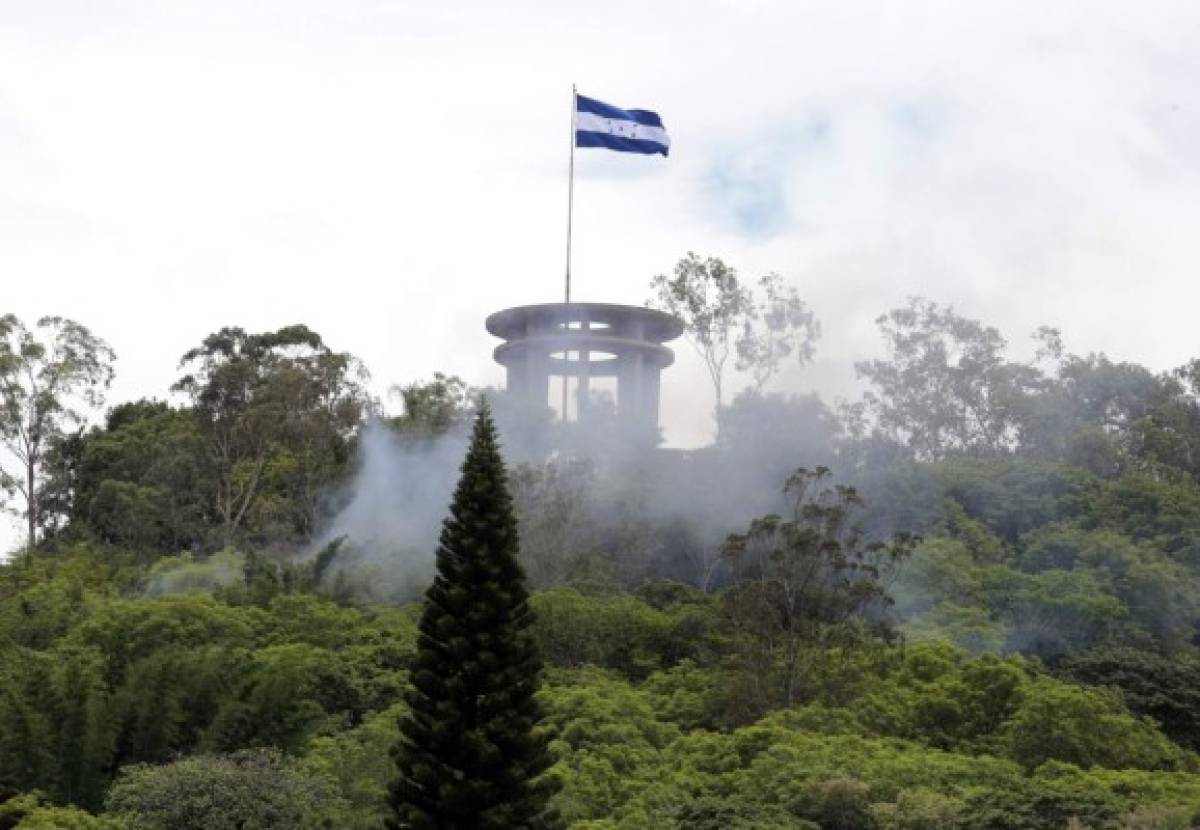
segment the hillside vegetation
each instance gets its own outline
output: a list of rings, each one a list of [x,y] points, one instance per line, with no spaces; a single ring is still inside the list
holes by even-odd
[[[576,830],[669,830],[1190,828],[1200,824],[1200,367],[1160,374],[1099,355],[1072,356],[1045,330],[1036,362],[1014,362],[997,331],[917,301],[880,319],[887,354],[859,367],[871,390],[862,401],[833,409],[816,398],[745,393],[722,410],[715,445],[686,457],[649,453],[601,469],[577,452],[548,462],[530,453],[523,430],[550,430],[512,415],[505,442],[546,677],[540,699],[549,717],[559,811]],[[420,608],[432,554],[326,536],[323,529],[354,497],[363,416],[375,407],[358,385],[356,363],[301,326],[265,336],[225,329],[185,357],[184,406],[148,401],[113,406],[100,427],[58,429],[39,462],[35,539],[0,568],[0,828],[376,828],[382,823]],[[385,422],[402,451],[424,458],[459,433],[473,403],[461,380],[442,377],[403,388],[404,413]]]

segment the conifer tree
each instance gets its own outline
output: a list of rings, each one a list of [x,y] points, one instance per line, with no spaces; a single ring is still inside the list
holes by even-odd
[[[518,555],[516,523],[490,408],[483,402],[437,551],[437,574],[426,594],[408,700],[410,713],[400,719],[402,738],[392,752],[399,774],[390,787],[388,830],[549,830],[563,826],[548,802],[558,783],[543,774],[554,761],[538,727],[542,714],[535,697],[542,666],[530,630],[532,616]]]

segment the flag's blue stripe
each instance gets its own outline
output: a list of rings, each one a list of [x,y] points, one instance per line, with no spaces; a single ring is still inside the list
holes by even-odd
[[[644,110],[623,110],[602,102],[576,94],[577,111],[593,113],[605,117],[631,121],[648,126],[663,127],[662,120],[657,113]]]
[[[576,134],[576,147],[600,147],[614,150],[647,154],[659,153],[668,156],[668,147],[658,142],[645,139],[637,139],[590,131],[578,130]]]

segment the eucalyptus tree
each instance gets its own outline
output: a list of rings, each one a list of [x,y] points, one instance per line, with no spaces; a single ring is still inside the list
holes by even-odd
[[[184,353],[179,366],[188,372],[171,387],[189,397],[197,426],[207,445],[215,482],[212,496],[225,544],[231,543],[251,518],[261,532],[282,524],[303,535],[312,531],[320,490],[351,458],[351,439],[370,403],[362,384],[368,374],[353,355],[332,351],[317,333],[303,325],[292,325],[273,332],[250,334],[240,328],[225,328],[206,337],[201,345]]]
[[[815,340],[820,336],[820,325],[794,287],[786,285],[778,274],[772,273],[761,277],[755,290],[743,285],[735,269],[716,257],[701,258],[691,251],[676,264],[672,275],[656,275],[651,281],[652,296],[647,305],[678,317],[683,323],[686,334],[701,356],[713,387],[715,420],[720,433],[724,403],[725,373],[731,354],[735,358],[734,369],[749,375],[754,390],[760,393],[768,381],[779,372],[786,360],[793,357],[800,366],[812,360]]]
[[[433,380],[392,386],[391,393],[400,398],[403,404],[402,414],[389,420],[389,425],[403,437],[415,439],[429,439],[436,438],[468,423],[472,413],[477,392],[458,376],[435,372]]]
[[[802,700],[805,680],[813,673],[814,661],[836,651],[852,651],[853,646],[892,634],[883,612],[892,602],[888,589],[897,568],[909,555],[915,539],[901,534],[888,543],[868,542],[862,529],[850,521],[864,501],[854,488],[841,485],[826,486],[830,470],[821,466],[811,470],[800,468],[786,482],[784,492],[791,502],[790,515],[770,514],[753,520],[746,532],[729,536],[723,550],[732,567],[736,583],[725,593],[725,613],[742,642],[748,704],[764,710],[774,705],[793,706]]]
[[[0,316],[0,449],[0,498],[23,501],[29,551],[36,545],[40,516],[43,463],[48,447],[69,429],[83,424],[89,410],[99,407],[112,380],[115,354],[108,344],[80,323],[58,316],[42,317],[32,329],[13,314]]]
[[[750,311],[741,320],[742,332],[736,342],[737,357],[736,369],[750,374],[755,392],[761,393],[767,382],[780,371],[785,361],[791,358],[800,366],[811,362],[815,351],[814,345],[821,333],[820,323],[793,286],[785,285],[779,274],[771,273],[760,278]]]
[[[997,456],[1017,449],[1031,404],[1046,386],[1046,379],[1036,366],[1007,359],[1007,342],[998,330],[922,298],[912,298],[907,305],[890,311],[876,320],[888,347],[888,357],[855,363],[857,374],[874,386],[865,395],[857,414],[870,414],[874,430],[908,449],[921,460],[937,460],[954,453]]]
[[[683,321],[686,333],[702,358],[713,386],[715,401],[714,412],[719,432],[725,371],[729,356],[735,351],[739,331],[743,330],[754,309],[751,293],[740,283],[736,270],[716,257],[701,258],[692,251],[676,263],[672,276],[661,274],[652,278],[651,285],[654,295],[648,303],[652,307],[676,316]]]

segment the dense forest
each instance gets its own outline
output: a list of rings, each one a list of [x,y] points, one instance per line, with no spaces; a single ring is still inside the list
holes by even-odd
[[[808,311],[768,281],[758,312],[750,301],[704,358],[732,345],[742,374],[716,375],[718,432],[712,446],[686,453],[661,449],[590,461],[587,446],[621,446],[618,428],[583,436],[493,392],[544,669],[542,692],[560,815],[575,830],[668,830],[1193,828],[1200,817],[1200,360],[1164,373],[1097,354],[1072,355],[1055,330],[1039,330],[1030,361],[1015,358],[1000,331],[921,299],[879,317],[880,356],[858,364],[864,397],[834,405],[814,396],[771,393],[781,359],[807,361],[818,329]],[[159,399],[105,403],[115,355],[82,324],[50,317],[33,326],[0,317],[0,365],[8,506],[25,517],[26,538],[0,568],[0,829],[379,828],[383,822],[434,539],[422,530],[394,540],[356,533],[346,509],[379,481],[363,473],[385,451],[424,500],[398,493],[392,511],[433,510],[397,527],[437,527],[453,476],[480,391],[446,375],[396,388],[397,415],[367,393],[365,368],[302,325],[259,334],[222,328],[181,357],[178,382]],[[720,392],[741,377],[748,387],[725,404]]]

